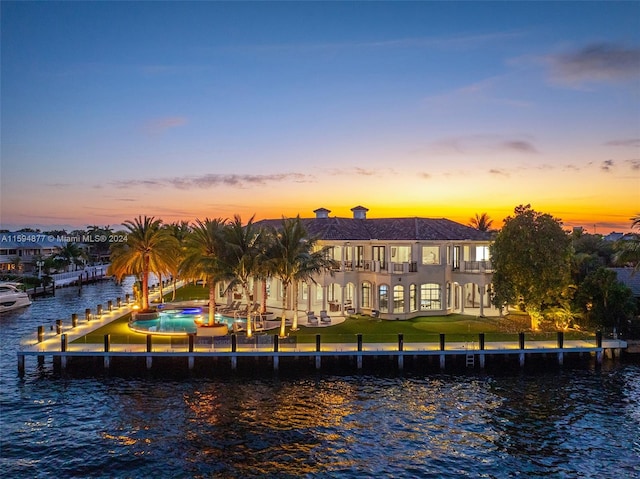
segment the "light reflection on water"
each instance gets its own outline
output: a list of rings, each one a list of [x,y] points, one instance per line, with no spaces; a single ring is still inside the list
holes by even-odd
[[[357,375],[284,377],[176,380],[104,378],[63,379],[31,369],[23,381],[17,378],[15,353],[18,339],[42,322],[40,303],[20,317],[1,318],[0,420],[2,448],[0,469],[6,477],[225,477],[341,477],[352,478],[481,477],[498,478],[521,477],[640,477],[640,368],[636,365],[605,366],[602,371],[575,369],[547,373],[514,375],[422,375],[414,373],[396,377]],[[51,320],[70,317],[70,310],[59,311],[52,300],[46,304]],[[92,307],[101,301],[82,291]]]

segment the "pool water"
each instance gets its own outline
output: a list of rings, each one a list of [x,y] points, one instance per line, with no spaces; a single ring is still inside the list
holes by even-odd
[[[208,319],[208,312],[206,308],[194,307],[184,307],[186,308],[168,309],[161,310],[158,318],[150,319],[138,319],[134,320],[129,323],[129,328],[137,332],[154,334],[175,335],[184,335],[196,333],[197,329],[197,323],[205,323]],[[217,323],[224,323],[231,329],[234,322],[245,322],[234,318],[216,314],[215,319]]]

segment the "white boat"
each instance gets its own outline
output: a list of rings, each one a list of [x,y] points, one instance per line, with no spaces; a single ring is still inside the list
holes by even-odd
[[[28,306],[32,303],[28,294],[20,289],[19,290],[20,283],[6,282],[0,284],[0,313],[7,312],[16,309]]]

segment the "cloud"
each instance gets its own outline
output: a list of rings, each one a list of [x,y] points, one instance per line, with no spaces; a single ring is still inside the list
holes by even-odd
[[[500,86],[504,81],[507,76],[504,75],[490,77],[450,90],[423,98],[421,101],[428,106],[432,106],[436,105],[440,107],[452,103],[464,105],[468,105],[473,102],[477,103],[505,105],[518,108],[526,108],[531,106],[531,102],[502,97],[500,96],[501,92]]]
[[[629,164],[629,167],[632,169],[630,170],[636,171],[640,170],[640,159],[633,159],[629,160],[625,160],[625,164]]]
[[[617,82],[640,78],[640,47],[624,47],[619,45],[607,43],[598,43],[589,45],[577,51],[549,56],[547,60],[551,69],[552,78],[557,82],[575,86],[579,86],[585,83]]]
[[[409,37],[349,41],[341,42],[293,43],[251,44],[215,48],[219,50],[230,50],[240,52],[257,53],[276,53],[285,52],[310,53],[328,51],[341,51],[357,49],[401,49],[414,48],[448,50],[452,49],[461,50],[477,49],[487,44],[500,44],[523,36],[526,32],[515,31],[503,31],[475,34]]]
[[[363,168],[359,167],[355,167],[354,170],[355,174],[362,176],[373,176],[379,173],[375,170],[370,170]]]
[[[110,183],[117,188],[127,188],[139,186],[156,187],[171,187],[182,190],[194,188],[205,189],[217,186],[226,186],[238,188],[245,188],[249,186],[264,185],[270,183],[285,181],[300,183],[310,181],[310,177],[301,173],[285,173],[281,174],[262,175],[244,174],[207,174],[199,176],[189,177],[180,177],[160,179],[130,180],[121,180]]]
[[[614,161],[612,160],[607,160],[603,161],[600,167],[601,170],[607,172],[611,171],[611,170],[614,165]]]
[[[513,153],[513,152],[530,154],[539,152],[531,141],[521,138],[511,138],[500,135],[461,135],[461,136],[446,138],[435,142],[434,145],[439,152],[452,152],[464,154],[477,154],[485,152],[500,152]]]
[[[513,140],[511,141],[507,141],[502,144],[505,148],[525,153],[537,153],[536,148],[530,143],[526,141],[518,140]]]
[[[489,173],[492,175],[503,176],[508,177],[510,176],[508,172],[507,171],[495,168],[493,168],[489,170]]]
[[[168,130],[174,128],[187,124],[187,118],[180,116],[175,116],[173,117],[169,117],[157,118],[149,121],[144,125],[143,129],[147,134],[152,135],[157,135],[162,134]]]
[[[640,138],[632,138],[630,139],[626,139],[612,140],[605,143],[605,145],[610,146],[621,146],[640,147]]]

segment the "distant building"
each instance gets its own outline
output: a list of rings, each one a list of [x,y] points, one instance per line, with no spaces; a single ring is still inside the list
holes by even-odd
[[[604,240],[614,242],[619,240],[623,238],[625,235],[624,233],[612,232],[607,235],[603,237]]]
[[[609,268],[616,273],[618,281],[630,288],[635,298],[640,298],[640,272],[636,272],[634,275],[634,268],[627,267],[625,268]]]
[[[62,247],[67,243],[61,238],[41,233],[27,232],[9,232],[5,233],[0,233],[0,273],[9,273],[16,274],[37,272],[37,267],[34,262],[40,257],[45,258],[50,256],[55,253],[57,248]]]

